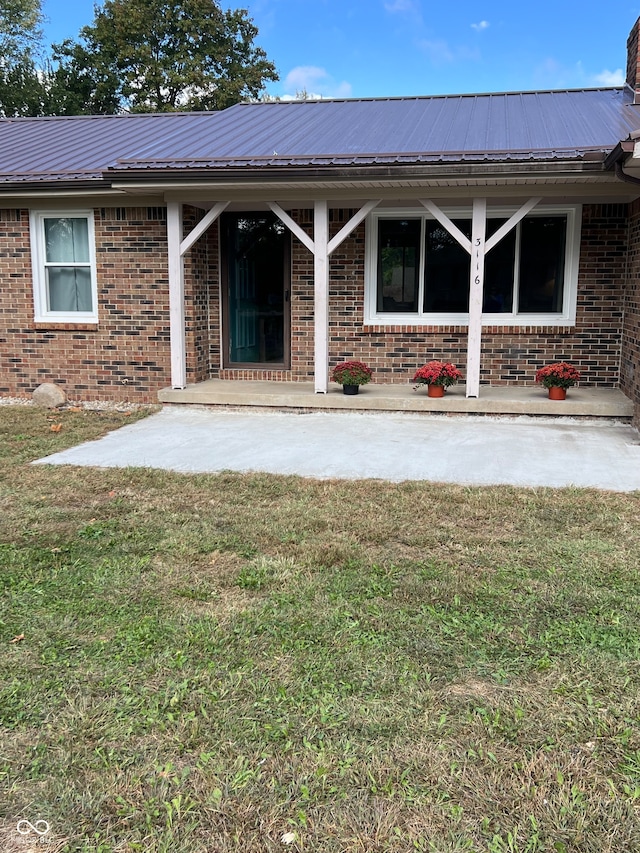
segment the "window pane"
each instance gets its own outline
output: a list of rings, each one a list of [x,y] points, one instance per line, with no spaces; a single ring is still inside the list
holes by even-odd
[[[426,258],[424,308],[425,312],[460,313],[469,312],[470,256],[439,222],[430,220],[426,224]],[[471,222],[467,220],[453,220],[455,225],[470,239],[471,235]]]
[[[490,313],[511,313],[513,309],[513,289],[516,243],[516,229],[514,228],[492,249],[485,255],[485,274],[483,304],[483,312]],[[487,238],[491,237],[504,223],[507,219],[489,219],[487,223]]]
[[[50,263],[70,263],[74,262],[89,263],[90,259],[89,250],[88,223],[86,218],[45,218],[44,223],[45,231],[46,261]]]
[[[382,312],[418,312],[418,285],[421,220],[380,220],[378,238],[378,260],[377,311]]]
[[[521,224],[520,279],[518,307],[518,313],[549,313],[562,311],[567,217],[538,217],[532,216],[523,220]]]
[[[47,272],[48,295],[49,303],[48,310],[65,312],[78,311],[89,312],[93,310],[92,301],[91,276],[90,268],[78,268],[48,267]]]

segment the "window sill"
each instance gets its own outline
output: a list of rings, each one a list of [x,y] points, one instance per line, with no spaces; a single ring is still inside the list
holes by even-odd
[[[99,326],[98,321],[64,322],[54,321],[50,322],[42,321],[37,321],[31,324],[31,328],[37,331],[67,331],[97,331]]]
[[[363,325],[365,329],[438,329],[442,330],[454,328],[461,329],[467,329],[469,325],[468,319],[454,316],[438,318],[428,317],[389,315],[390,316],[369,317],[364,319]],[[483,329],[507,330],[516,329],[545,328],[573,328],[576,324],[576,317],[539,315],[501,317],[497,315],[484,315],[481,322]]]

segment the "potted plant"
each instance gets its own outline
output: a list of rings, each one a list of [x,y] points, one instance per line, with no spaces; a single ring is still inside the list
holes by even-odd
[[[549,390],[549,399],[560,400],[566,399],[566,390],[580,380],[580,373],[574,366],[566,362],[559,362],[544,366],[536,372],[536,382],[541,384]]]
[[[342,385],[344,394],[353,395],[357,394],[359,390],[359,386],[367,383],[371,380],[372,374],[372,370],[365,363],[355,360],[351,360],[339,364],[334,367],[332,373],[332,380]]]
[[[431,361],[418,369],[413,376],[414,390],[425,384],[428,386],[428,397],[443,397],[447,386],[454,384],[461,379],[462,374],[454,364],[447,362],[435,361]]]

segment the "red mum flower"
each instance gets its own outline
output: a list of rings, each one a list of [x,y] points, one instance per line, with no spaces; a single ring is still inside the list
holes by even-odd
[[[462,375],[455,365],[446,362],[436,361],[431,361],[418,369],[414,374],[413,381],[416,385],[427,384],[433,384],[448,387],[461,379]]]
[[[566,362],[559,362],[542,367],[536,373],[536,382],[542,384],[547,388],[553,387],[568,388],[574,385],[580,378],[580,373],[574,366]]]

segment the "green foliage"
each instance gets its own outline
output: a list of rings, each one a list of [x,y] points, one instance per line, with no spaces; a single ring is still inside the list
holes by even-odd
[[[121,100],[118,92],[119,80],[115,69],[102,63],[94,63],[93,58],[83,46],[70,40],[67,40],[60,45],[53,45],[53,61],[50,66],[46,77],[48,97],[46,114],[57,115],[96,115],[115,114],[121,111]]]
[[[42,50],[41,44],[42,34],[41,28],[42,18],[40,0],[0,0],[0,55],[2,59],[0,66],[0,115],[15,116],[42,115],[46,92],[45,83],[36,66],[36,60]]]
[[[11,64],[14,60],[21,61],[26,57],[31,56],[40,43],[42,36],[41,26],[42,22],[41,0],[0,0],[0,53],[5,64]]]
[[[111,114],[126,111],[220,110],[245,99],[259,99],[267,81],[279,79],[273,64],[267,60],[265,52],[254,44],[258,31],[245,10],[222,10],[217,0],[107,0],[102,7],[96,6],[94,23],[81,29],[78,40],[68,39],[47,51],[42,43],[40,0],[0,0],[0,48],[4,61],[0,70],[0,116]]]
[[[68,41],[55,48],[62,67],[73,77],[72,70],[83,72],[85,84],[94,84],[92,95],[83,100],[103,105],[110,104],[115,93],[122,108],[132,111],[216,110],[225,108],[244,99],[259,97],[266,81],[278,79],[275,68],[267,59],[264,51],[253,43],[258,31],[244,10],[222,10],[216,0],[106,0],[103,7],[97,9],[94,24],[81,29],[79,44]]]
[[[47,97],[46,87],[32,59],[26,56],[18,60],[12,61],[0,67],[0,111],[3,116],[33,116],[42,115]]]

